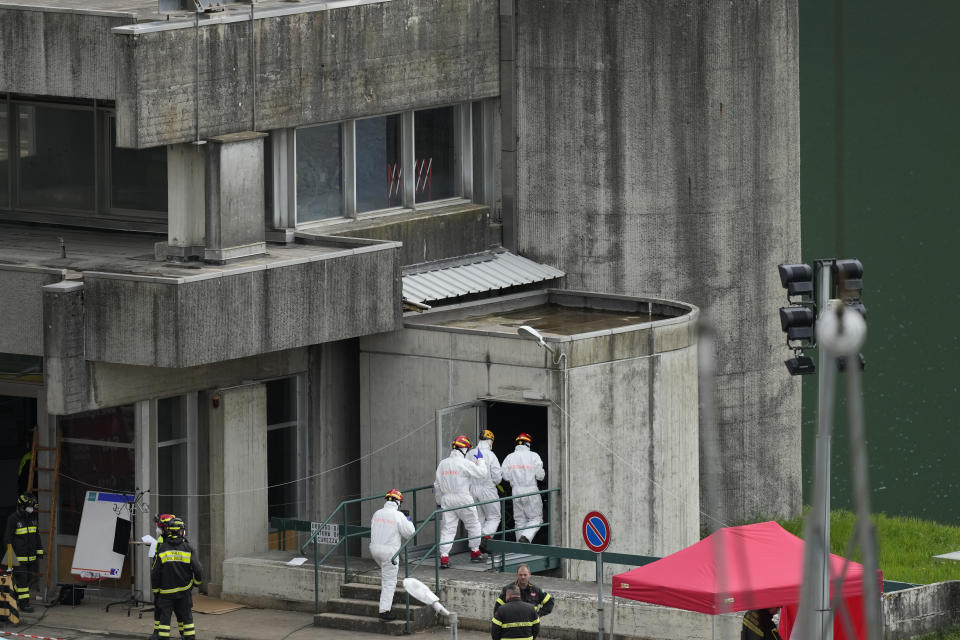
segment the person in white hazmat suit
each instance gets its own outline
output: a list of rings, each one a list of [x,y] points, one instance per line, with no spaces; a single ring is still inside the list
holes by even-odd
[[[467,458],[475,458],[478,450],[482,452],[482,458],[486,463],[488,471],[487,475],[481,478],[471,479],[470,486],[470,491],[475,501],[479,503],[497,499],[499,495],[497,487],[502,478],[500,461],[492,450],[495,435],[489,430],[484,430],[481,434],[477,447],[467,454]],[[481,526],[481,533],[484,540],[490,539],[497,530],[501,521],[501,505],[497,502],[482,505],[478,504],[477,508]]]
[[[399,562],[393,563],[390,558],[399,550],[403,540],[413,535],[415,530],[413,523],[399,509],[403,499],[402,493],[396,489],[392,489],[385,495],[386,501],[383,507],[372,515],[369,550],[372,556],[381,567],[381,592],[379,606],[379,618],[384,621],[396,620],[396,616],[391,611],[398,578]]]
[[[470,457],[466,457],[471,444],[466,435],[460,435],[453,441],[451,454],[439,464],[436,471],[434,489],[439,508],[445,509],[474,504],[470,491],[470,481],[484,478],[488,472],[482,449]],[[450,568],[449,554],[459,524],[462,520],[467,533],[471,562],[483,562],[483,557],[479,547],[481,536],[481,526],[476,506],[444,512],[442,516],[439,551],[441,555],[440,568]]]
[[[538,454],[530,450],[532,439],[527,433],[521,433],[515,438],[516,445],[514,451],[506,456],[502,464],[502,479],[510,483],[512,496],[538,491],[537,481],[543,480],[545,476],[542,460]],[[531,542],[543,521],[543,504],[540,494],[513,499],[513,510],[515,525],[515,535],[518,542]]]

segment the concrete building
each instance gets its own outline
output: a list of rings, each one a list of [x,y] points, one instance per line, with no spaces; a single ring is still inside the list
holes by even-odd
[[[776,309],[781,295],[774,266],[799,256],[799,121],[796,2],[635,2],[631,0],[406,0],[266,1],[198,13],[144,0],[125,3],[0,2],[0,428],[6,452],[17,448],[35,422],[44,446],[62,442],[55,530],[56,575],[68,576],[85,490],[142,490],[151,512],[183,513],[210,569],[209,591],[220,593],[225,559],[255,556],[269,547],[268,516],[321,519],[343,499],[429,482],[448,407],[470,405],[534,420],[543,435],[559,543],[578,545],[577,514],[595,503],[628,514],[634,534],[617,551],[665,554],[697,539],[700,511],[730,523],[757,515],[795,514],[800,508],[799,385],[783,371]],[[720,447],[715,460],[698,458],[695,319],[705,308],[718,333]],[[566,356],[563,366],[490,315],[529,307],[536,296],[553,309],[581,309],[585,315],[552,332],[548,316],[528,316]],[[622,438],[637,443],[628,479],[604,453]],[[428,429],[385,461],[382,448],[428,422]],[[441,293],[415,296],[414,281],[423,273],[438,278]],[[403,312],[404,298],[436,308],[422,315]],[[719,503],[699,504],[706,485],[721,487]],[[575,464],[577,451],[596,460],[602,472]],[[454,287],[464,266],[480,284]],[[40,472],[40,489],[53,489],[55,474]],[[593,329],[587,312],[613,315]],[[596,441],[570,425],[593,424]],[[53,451],[43,451],[40,466],[53,466]],[[516,277],[498,280],[491,264]]]

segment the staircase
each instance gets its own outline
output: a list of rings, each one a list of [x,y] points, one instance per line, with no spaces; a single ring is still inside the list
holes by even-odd
[[[405,611],[406,592],[399,584],[394,597],[392,611],[398,620],[387,622],[378,619],[380,591],[379,581],[375,584],[367,584],[354,582],[341,585],[339,598],[332,599],[327,602],[327,611],[315,617],[315,626],[345,630],[392,635],[404,635],[406,627]],[[433,609],[411,599],[410,616],[411,631],[421,630],[436,624],[437,618]]]

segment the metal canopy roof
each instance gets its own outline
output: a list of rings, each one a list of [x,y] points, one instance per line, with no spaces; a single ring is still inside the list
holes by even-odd
[[[504,250],[495,250],[458,258],[409,266],[402,271],[403,300],[418,302],[436,301],[564,277],[565,273],[553,267],[535,262]]]

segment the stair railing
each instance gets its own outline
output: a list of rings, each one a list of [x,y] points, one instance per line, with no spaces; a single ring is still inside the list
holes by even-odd
[[[349,578],[349,545],[345,542],[350,538],[369,536],[369,527],[348,524],[348,506],[370,501],[384,500],[384,494],[377,495],[342,501],[318,527],[312,532],[310,536],[299,548],[301,554],[306,554],[306,549],[312,542],[313,548],[314,574],[314,610],[315,622],[320,613],[319,594],[319,567],[338,547],[343,546],[344,578],[346,582]],[[338,539],[322,557],[318,559],[319,551],[317,538],[332,521],[339,512],[342,516],[342,528],[338,533]],[[433,488],[432,484],[418,487],[401,489],[405,496],[409,493],[412,497],[412,507],[411,512],[414,524],[416,524],[417,504],[418,493]],[[417,537],[415,532],[411,539]]]
[[[427,558],[433,555],[435,576],[434,587],[435,591],[439,591],[440,554],[436,552],[440,544],[439,526],[440,522],[440,514],[495,503],[500,504],[501,518],[501,525],[505,524],[505,503],[518,498],[539,495],[546,495],[546,501],[545,514],[551,514],[551,494],[555,492],[559,494],[560,488],[550,488],[533,492],[502,497],[455,507],[436,509],[420,523],[411,537],[402,543],[397,552],[391,557],[391,561],[399,561],[399,557],[403,553],[404,571],[404,578],[408,577],[420,567]],[[416,545],[415,538],[431,520],[434,526],[434,543],[414,564],[411,570],[407,552],[411,540]],[[547,545],[551,545],[552,538],[551,521],[547,518],[539,526],[545,528],[547,540]],[[410,633],[411,618],[410,605],[410,597],[407,593],[406,600],[406,632]],[[496,534],[504,542],[508,533],[516,533],[518,528],[508,529],[502,526]],[[469,536],[448,541],[452,544],[469,540]],[[501,572],[505,565],[505,552],[501,552]]]

